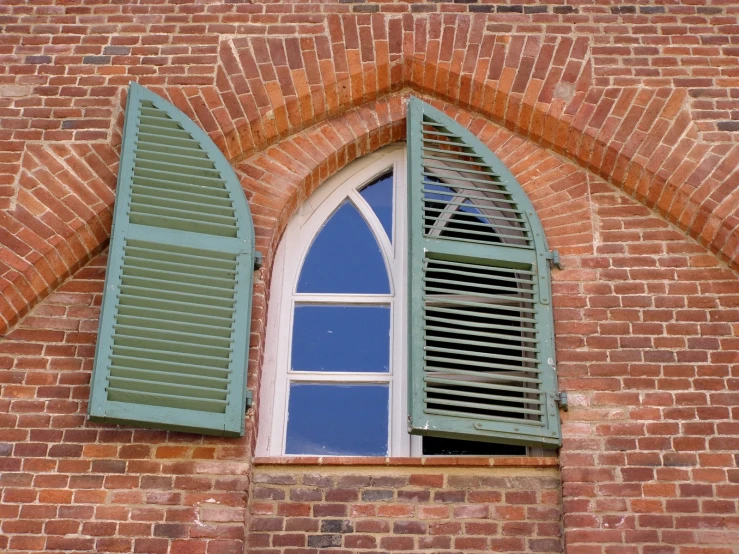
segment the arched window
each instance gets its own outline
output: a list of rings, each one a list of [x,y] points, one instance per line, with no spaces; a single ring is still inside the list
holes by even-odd
[[[271,455],[386,455],[523,453],[526,446],[557,447],[560,439],[552,333],[548,252],[542,229],[522,188],[494,155],[454,121],[421,101],[410,99],[408,123],[408,147],[396,145],[359,160],[333,177],[308,199],[288,225],[276,257],[271,293],[258,452]]]
[[[367,455],[410,454],[410,440],[404,428],[390,423],[406,412],[405,345],[405,260],[406,256],[405,201],[405,148],[396,146],[363,158],[339,173],[310,197],[289,224],[276,257],[269,316],[268,353],[264,379],[274,376],[274,393],[265,393],[260,442],[272,454]]]

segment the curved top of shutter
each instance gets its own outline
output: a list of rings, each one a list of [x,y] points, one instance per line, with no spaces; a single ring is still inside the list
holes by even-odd
[[[409,142],[419,146],[415,149],[421,172],[414,177],[422,180],[422,191],[427,202],[424,212],[426,236],[471,243],[496,244],[500,246],[535,250],[545,253],[548,249],[542,228],[533,206],[519,183],[498,157],[470,132],[447,116],[419,99],[410,97],[408,109],[414,124],[409,126]],[[443,204],[443,208],[435,208],[435,198]],[[450,208],[457,208],[453,213],[449,213]]]
[[[127,103],[115,209],[89,403],[90,418],[97,421],[229,436],[244,435],[244,412],[249,396],[246,386],[254,256],[254,236],[252,220],[244,193],[229,163],[205,133],[170,103],[132,82]]]
[[[173,105],[136,83],[131,83],[128,97],[118,184],[118,197],[127,199],[126,206],[116,205],[116,224],[121,223],[120,218],[126,218],[132,223],[167,229],[183,230],[205,234],[253,240],[251,215],[241,186],[229,163],[205,132]]]

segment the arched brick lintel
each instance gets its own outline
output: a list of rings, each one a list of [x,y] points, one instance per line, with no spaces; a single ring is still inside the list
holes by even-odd
[[[288,221],[298,208],[320,184],[354,160],[394,142],[406,140],[405,105],[411,92],[406,90],[386,96],[323,122],[290,137],[234,165],[249,199],[255,221],[258,248],[269,256],[274,252]],[[542,190],[551,186],[556,177],[545,174],[528,174],[526,163],[540,163],[547,158],[547,168],[575,165],[515,133],[494,124],[466,110],[416,92],[421,97],[469,128],[503,160],[518,176],[527,192],[532,199],[548,232],[562,224],[555,222],[548,226],[548,221],[557,219],[567,212],[580,209],[560,200],[537,201],[536,196],[542,196]],[[569,233],[569,244],[563,248],[589,246],[592,242],[591,229],[588,235],[575,240]],[[559,186],[569,188],[570,184],[565,185],[560,181]],[[268,258],[265,267],[271,267]],[[571,202],[577,195],[568,197]]]
[[[722,202],[721,192],[736,167],[732,165],[731,156],[721,157],[713,155],[708,159],[694,157],[707,150],[692,132],[686,113],[680,109],[686,97],[682,91],[659,91],[653,96],[661,110],[653,116],[655,135],[645,131],[632,135],[618,134],[627,121],[609,124],[612,132],[609,140],[593,126],[582,124],[583,117],[569,115],[570,108],[555,99],[549,104],[538,102],[527,106],[525,96],[498,91],[480,92],[480,98],[492,98],[492,110],[480,109],[421,87],[411,86],[324,121],[336,126],[350,114],[355,118],[363,112],[366,116],[361,126],[348,132],[364,129],[368,134],[343,145],[349,145],[362,155],[372,150],[363,149],[363,139],[375,143],[373,122],[377,119],[383,125],[404,123],[404,108],[385,111],[395,97],[405,99],[411,92],[429,100],[435,97],[437,105],[477,134],[488,119],[573,161],[620,188],[640,202],[664,216],[706,246],[734,268],[739,267],[739,239],[735,233],[739,220],[731,210],[732,202]],[[284,145],[294,143],[294,137],[317,137],[323,132],[324,122],[280,140],[249,159],[258,159],[265,168],[270,165],[265,158],[277,154]],[[323,179],[324,167],[313,167],[307,184],[285,206],[294,209]],[[322,159],[322,164],[337,163],[342,155],[331,161]],[[279,217],[282,226],[289,215],[282,213]],[[502,113],[495,112],[497,106],[507,106]],[[393,119],[390,123],[383,120],[387,113]],[[624,142],[623,136],[632,137],[634,142]],[[280,236],[282,229],[278,226],[276,237]],[[244,152],[236,156],[243,159]]]

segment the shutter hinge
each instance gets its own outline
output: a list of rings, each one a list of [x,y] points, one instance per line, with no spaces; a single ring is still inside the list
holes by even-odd
[[[257,251],[255,251],[254,256],[254,271],[258,270],[262,267],[263,259],[261,252]]]
[[[567,392],[563,391],[555,394],[555,401],[560,406],[558,407],[567,413],[569,406],[568,400],[568,396]]]
[[[550,263],[550,267],[555,267],[560,270],[564,269],[560,259],[560,255],[557,249],[545,253],[545,257]]]
[[[253,403],[253,397],[252,392],[250,389],[246,389],[245,396],[245,412],[247,412],[252,405]]]

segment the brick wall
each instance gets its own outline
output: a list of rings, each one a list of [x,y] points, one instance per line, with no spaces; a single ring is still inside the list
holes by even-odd
[[[218,440],[195,435],[109,426],[86,422],[86,410],[106,258],[99,255],[49,296],[0,343],[0,515],[0,551],[7,552],[51,551],[62,552],[135,552],[161,554],[169,552],[227,554],[242,551],[250,449],[246,439]]]
[[[253,554],[271,554],[319,552],[326,547],[337,553],[362,552],[454,552],[561,553],[561,497],[559,475],[555,467],[538,469],[483,468],[473,466],[465,468],[382,467],[303,465],[297,464],[285,466],[261,465],[255,468],[250,496],[248,531],[248,551]],[[487,460],[475,460],[480,464],[487,465]]]
[[[258,391],[271,255],[291,214],[321,182],[354,159],[404,137],[404,100],[411,93],[423,96],[477,134],[508,165],[531,197],[552,246],[562,251],[565,270],[554,272],[554,303],[561,388],[571,392],[561,455],[563,541],[568,554],[735,554],[739,540],[739,366],[739,190],[737,4],[729,2],[525,5],[506,2],[235,2],[218,0],[169,2],[6,2],[0,15],[0,331],[0,427],[0,551],[215,553],[242,552],[256,422],[250,415],[245,439],[235,440],[110,427],[85,421],[104,262],[118,158],[125,84],[132,78],[168,98],[204,128],[233,162],[251,204],[265,266],[256,284],[249,385]],[[438,469],[445,487],[455,487],[456,470]],[[289,468],[261,467],[254,474],[290,474]],[[340,470],[319,468],[309,473],[331,480]],[[393,491],[420,490],[409,482]],[[396,470],[404,475],[426,472],[414,469]],[[296,484],[307,470],[295,468]]]
[[[605,186],[594,186],[591,196],[595,235],[593,254],[566,261],[567,269],[555,273],[555,326],[561,389],[570,391],[571,409],[565,417],[565,442],[561,455],[567,554],[618,553],[733,554],[736,550],[739,492],[737,480],[739,429],[736,422],[739,378],[739,281],[736,274],[649,210]]]

